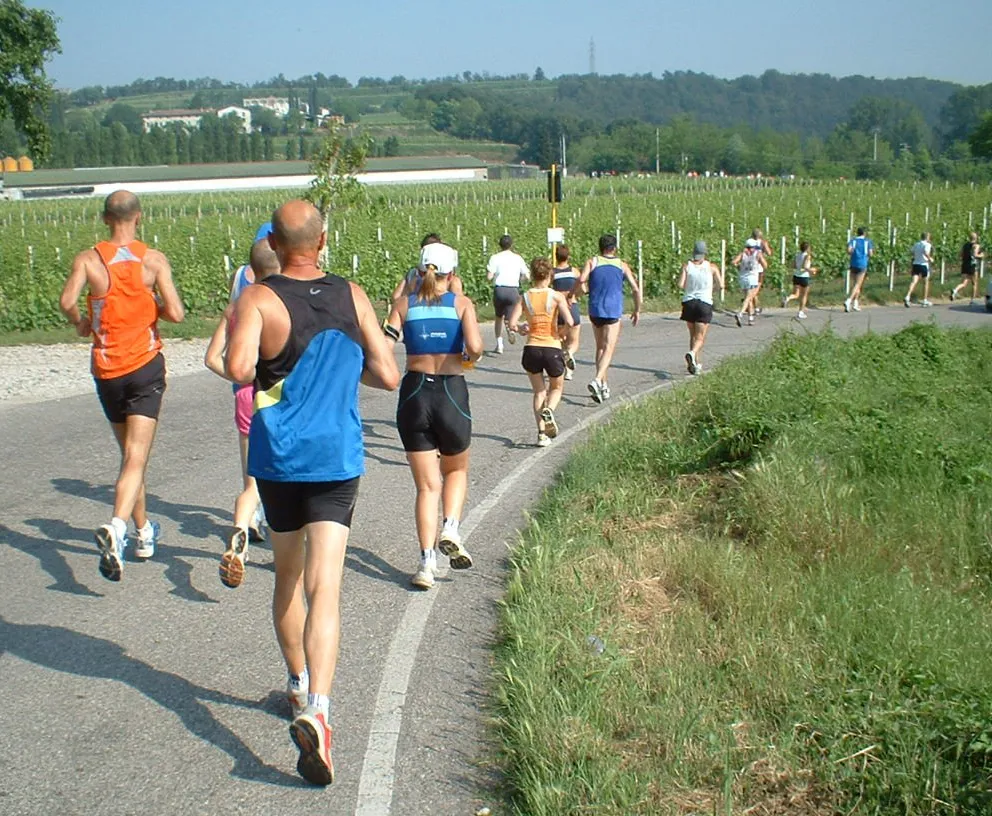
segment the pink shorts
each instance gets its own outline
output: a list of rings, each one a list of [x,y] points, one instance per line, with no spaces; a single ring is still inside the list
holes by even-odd
[[[253,412],[254,392],[254,387],[252,383],[239,387],[235,393],[235,411],[234,415],[236,428],[241,435],[248,435],[250,429]]]

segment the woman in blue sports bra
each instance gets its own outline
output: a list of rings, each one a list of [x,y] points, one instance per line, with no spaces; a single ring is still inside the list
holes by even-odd
[[[420,548],[420,564],[412,579],[413,586],[426,590],[433,586],[437,569],[435,542],[454,570],[472,567],[472,559],[461,543],[458,524],[467,492],[471,418],[468,394],[462,365],[463,357],[473,362],[483,355],[483,342],[472,300],[450,291],[453,253],[443,243],[426,245],[421,252],[422,279],[417,292],[397,299],[383,327],[388,337],[398,341],[401,329],[407,353],[406,372],[401,384],[396,417],[397,425],[416,487],[416,525]],[[439,538],[437,532],[437,510],[441,500],[443,523]]]

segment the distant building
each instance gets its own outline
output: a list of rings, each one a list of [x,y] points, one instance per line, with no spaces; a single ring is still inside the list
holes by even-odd
[[[252,117],[251,112],[248,108],[237,106],[229,106],[217,110],[217,116],[221,119],[230,114],[234,114],[242,120],[242,129],[244,133],[251,133],[252,127]]]
[[[287,116],[290,110],[289,98],[285,97],[278,97],[268,96],[270,97],[248,98],[243,99],[242,105],[246,108],[255,107],[259,107],[271,110],[279,116],[283,117]]]
[[[189,128],[199,128],[203,115],[213,112],[206,109],[178,109],[172,110],[149,111],[141,116],[144,132],[150,132],[153,127],[166,127],[176,124],[181,124]]]

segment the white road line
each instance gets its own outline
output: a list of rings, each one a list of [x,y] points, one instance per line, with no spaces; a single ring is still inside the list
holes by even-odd
[[[436,588],[426,593],[411,593],[406,609],[391,642],[375,703],[366,753],[364,757],[355,812],[357,816],[389,816],[394,790],[396,752],[409,683],[428,619],[440,589]],[[555,446],[536,450],[499,482],[486,498],[471,510],[460,525],[461,534],[467,539],[517,480],[551,453]],[[558,439],[563,442],[626,404],[673,385],[675,381],[666,381],[630,396],[618,397],[615,403],[594,413],[559,435]]]

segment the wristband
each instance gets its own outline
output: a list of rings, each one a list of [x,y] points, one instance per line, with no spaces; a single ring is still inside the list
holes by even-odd
[[[382,326],[382,330],[387,337],[398,342],[400,338],[400,331],[388,323],[388,319],[384,319]]]

